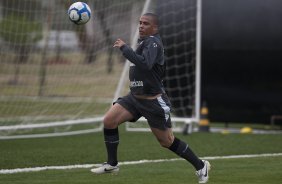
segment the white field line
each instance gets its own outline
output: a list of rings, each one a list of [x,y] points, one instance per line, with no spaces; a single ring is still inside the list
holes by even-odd
[[[48,166],[40,167],[26,168],[6,169],[2,169],[0,170],[0,174],[11,174],[27,172],[33,172],[49,170],[58,170],[77,169],[81,169],[88,168],[97,167],[101,164],[85,164],[81,165],[77,165],[59,166]],[[264,154],[260,154],[244,155],[237,155],[221,156],[217,156],[203,157],[200,159],[211,160],[232,159],[243,158],[248,158],[267,157],[271,157],[282,156],[282,153],[268,153]],[[152,160],[148,160],[130,161],[120,162],[119,165],[128,165],[139,164],[150,163],[169,162],[184,160],[181,158],[174,158],[172,159],[164,159]]]

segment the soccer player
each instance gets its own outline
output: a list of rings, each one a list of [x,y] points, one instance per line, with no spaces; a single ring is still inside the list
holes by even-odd
[[[156,14],[150,13],[146,13],[140,17],[139,24],[139,34],[138,47],[135,51],[122,40],[118,38],[114,43],[113,47],[119,48],[125,58],[129,60],[131,63],[129,74],[130,84],[130,92],[125,96],[118,99],[105,115],[103,122],[104,126],[104,136],[107,152],[107,162],[97,168],[91,169],[91,172],[98,174],[118,172],[119,170],[117,155],[117,150],[119,142],[119,137],[118,126],[127,121],[135,122],[143,115],[147,120],[151,130],[162,147],[166,148],[170,150],[191,163],[194,167],[200,183],[206,183],[208,180],[208,174],[210,167],[209,161],[204,160],[200,160],[186,143],[174,136],[172,130],[170,112],[171,104],[166,94],[162,83],[165,71],[164,50],[161,38],[158,32],[158,18]]]

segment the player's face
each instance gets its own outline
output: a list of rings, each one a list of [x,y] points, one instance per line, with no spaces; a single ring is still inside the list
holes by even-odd
[[[157,27],[154,22],[153,18],[150,16],[141,16],[140,20],[139,21],[139,32],[140,38],[147,37],[145,36],[150,36],[157,33]]]

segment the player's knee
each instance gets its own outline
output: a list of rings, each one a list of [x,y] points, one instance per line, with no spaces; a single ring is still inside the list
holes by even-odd
[[[168,148],[169,146],[170,145],[165,142],[160,142],[160,145],[164,148]]]
[[[111,128],[116,128],[116,124],[114,120],[111,116],[108,116],[106,115],[103,120],[104,127],[106,128],[113,129]]]
[[[161,146],[165,148],[169,148],[173,142],[173,139],[167,138],[169,139],[160,139],[158,140]]]

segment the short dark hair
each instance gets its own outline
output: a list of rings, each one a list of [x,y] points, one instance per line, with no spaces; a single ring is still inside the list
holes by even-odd
[[[159,24],[159,18],[157,14],[153,13],[146,13],[142,15],[145,16],[149,16],[153,18],[154,23],[158,26]]]

